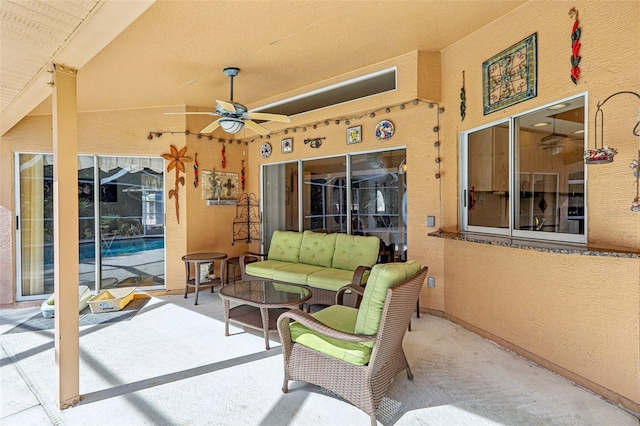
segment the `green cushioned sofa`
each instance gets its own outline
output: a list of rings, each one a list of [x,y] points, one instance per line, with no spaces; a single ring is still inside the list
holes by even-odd
[[[306,303],[330,305],[334,304],[336,291],[346,285],[353,284],[360,285],[366,283],[368,272],[377,260],[381,241],[376,236],[358,236],[336,233],[323,233],[308,231],[301,233],[293,231],[274,231],[268,254],[247,252],[239,257],[243,280],[265,279],[302,285],[309,287],[313,297]],[[248,263],[248,259],[257,257],[259,261]]]

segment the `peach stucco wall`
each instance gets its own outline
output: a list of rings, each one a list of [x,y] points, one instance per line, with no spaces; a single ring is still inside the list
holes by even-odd
[[[271,123],[273,155],[265,161],[259,155],[260,138],[248,144],[226,144],[227,171],[239,173],[242,158],[247,160],[247,192],[259,193],[259,171],[262,164],[406,146],[408,169],[408,256],[429,267],[429,275],[436,279],[435,289],[423,288],[420,303],[424,310],[444,315],[640,413],[640,259],[550,253],[431,237],[427,234],[440,229],[451,232],[458,231],[458,133],[575,94],[588,93],[588,145],[593,145],[592,118],[598,102],[620,90],[640,91],[640,2],[532,1],[438,53],[414,52],[278,97],[286,97],[391,66],[398,67],[398,87],[396,91],[297,116],[289,127],[348,117],[363,127],[363,143],[346,146],[344,122],[284,135],[284,126]],[[588,245],[640,253],[640,216],[628,210],[635,193],[635,182],[628,166],[638,151],[638,140],[630,135],[638,113],[638,101],[622,96],[607,102],[605,139],[620,152],[612,164],[588,167]],[[177,134],[147,140],[148,131],[185,130],[196,132],[209,122],[205,119],[163,115],[164,109],[84,113],[79,116],[79,150],[90,153],[159,156],[173,144],[179,149],[186,144],[188,157],[198,153],[200,170],[220,169],[220,142]],[[184,268],[179,256],[190,251],[223,251],[234,257],[248,247],[244,244],[231,245],[234,206],[207,207],[202,200],[200,188],[193,188],[193,164],[187,164],[186,185],[180,188],[180,224],[176,221],[173,200],[166,199],[167,235],[166,283],[169,290],[180,291],[184,282]],[[486,116],[482,114],[481,62],[533,33],[538,32],[538,97]],[[51,116],[27,117],[3,137],[0,146],[0,251],[13,253],[12,153],[16,151],[51,151]],[[569,7],[579,8],[582,31],[582,76],[577,86],[569,81],[570,32],[573,21],[567,14]],[[13,303],[13,258],[0,256],[0,304]],[[383,118],[393,120],[397,134],[384,143],[372,136],[375,124]],[[463,70],[466,79],[467,115],[463,122],[458,113]],[[294,137],[294,153],[280,154],[280,141],[285,137]],[[321,149],[311,149],[303,139],[325,137]],[[443,113],[423,102],[411,105],[412,99],[441,102]],[[426,216],[436,216],[435,228],[426,227]],[[173,187],[174,173],[166,175],[166,188]],[[442,142],[439,150],[433,145],[437,139]],[[407,102],[405,110],[396,107]],[[368,117],[376,109],[376,118]]]
[[[545,365],[606,396],[640,411],[640,259],[547,253],[468,242],[438,239],[429,243],[444,259],[443,288],[423,292],[423,304]],[[590,147],[594,144],[593,119],[597,104],[613,93],[623,90],[640,91],[640,2],[576,2],[533,1],[442,51],[443,101],[449,112],[443,115],[443,189],[443,229],[454,232],[458,229],[457,137],[460,132],[579,93],[588,92],[588,138]],[[588,166],[588,246],[640,252],[640,215],[629,210],[637,188],[628,164],[638,155],[638,139],[631,135],[640,105],[635,97],[622,94],[603,105],[606,115],[604,137],[619,153],[612,164]],[[482,114],[481,66],[483,61],[534,32],[538,33],[538,94],[535,98],[486,116]],[[577,86],[570,81],[570,37],[573,20],[567,15],[570,7],[578,8],[582,29],[581,76]],[[463,71],[466,79],[467,115],[463,122],[457,111]]]

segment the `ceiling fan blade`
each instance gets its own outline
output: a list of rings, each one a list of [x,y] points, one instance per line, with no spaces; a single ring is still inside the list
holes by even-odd
[[[163,114],[168,115],[219,115],[214,112],[166,112]]]
[[[218,100],[216,100],[217,104],[223,109],[228,112],[233,113],[237,112],[236,111],[235,107],[232,103],[224,101]]]
[[[244,120],[244,125],[255,132],[261,135],[266,135],[270,133],[270,130],[250,120]]]
[[[246,116],[252,119],[270,121],[288,123],[291,121],[289,117],[284,115],[267,113],[254,112],[252,113],[247,113]]]
[[[213,132],[216,129],[220,126],[219,120],[220,119],[216,120],[201,130],[200,133],[204,134]]]

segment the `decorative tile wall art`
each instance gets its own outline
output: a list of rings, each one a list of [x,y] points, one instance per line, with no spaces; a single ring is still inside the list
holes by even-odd
[[[291,138],[286,138],[288,139],[283,139],[281,142],[281,152],[284,153],[291,153],[293,150],[293,139]]]
[[[363,127],[359,126],[348,127],[346,134],[347,144],[354,144],[362,142],[362,128]]]
[[[486,115],[523,101],[537,96],[537,32],[508,48],[484,62],[482,67],[483,77],[483,113]]]

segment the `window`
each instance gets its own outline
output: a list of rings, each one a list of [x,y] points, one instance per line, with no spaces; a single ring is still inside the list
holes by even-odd
[[[541,109],[461,133],[461,222],[463,231],[484,233],[532,239],[551,240],[582,243],[586,242],[585,227],[586,220],[585,179],[585,166],[583,161],[585,124],[585,96],[560,101]]]

